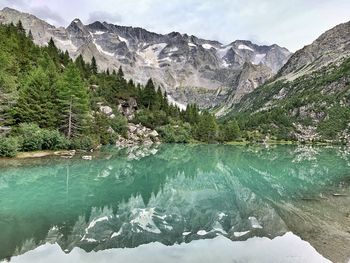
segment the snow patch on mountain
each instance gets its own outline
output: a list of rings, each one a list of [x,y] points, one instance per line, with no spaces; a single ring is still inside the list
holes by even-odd
[[[205,49],[208,49],[209,50],[213,48],[215,49],[216,48],[212,45],[208,44],[204,44],[201,46]]]
[[[227,46],[223,47],[217,50],[217,53],[218,55],[221,59],[227,54],[228,50],[232,48],[231,46]],[[225,60],[224,63],[226,62]]]
[[[243,50],[248,50],[254,52],[254,50],[246,45],[242,44],[241,43],[238,47],[238,49]]]
[[[101,31],[97,31],[92,33],[94,35],[101,35],[107,32]]]
[[[227,68],[231,66],[232,65],[225,60],[223,60],[222,65],[222,67]]]
[[[99,44],[97,44],[95,39],[94,38],[93,43],[96,47],[99,52],[106,55],[110,56],[114,56],[114,53],[108,52],[104,50],[103,49]]]
[[[55,39],[57,45],[60,49],[65,50],[66,50],[71,53],[74,52],[76,52],[78,49],[72,42],[71,40],[66,40],[58,39],[59,38]]]
[[[158,58],[158,57],[160,53],[167,45],[166,43],[159,43],[161,44],[156,44],[149,46],[141,51],[138,51],[137,53],[142,59],[144,63],[144,65],[151,67],[159,67]]]
[[[266,56],[266,54],[256,54],[252,62],[254,65],[257,65],[261,63],[262,61]]]
[[[118,39],[119,38],[121,42],[125,42],[128,47],[129,45],[129,41],[125,38],[122,37],[118,35]]]
[[[169,54],[171,52],[175,52],[179,50],[178,47],[173,47],[169,49]]]

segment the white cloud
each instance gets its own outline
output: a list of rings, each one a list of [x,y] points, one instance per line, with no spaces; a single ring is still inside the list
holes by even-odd
[[[297,0],[291,1],[269,0],[247,0],[243,1],[235,0],[190,0],[186,1],[178,0],[165,1],[161,0],[73,0],[63,0],[59,1],[53,0],[0,0],[0,6],[10,5],[28,11],[55,22],[57,24],[67,23],[77,17],[87,23],[97,19],[128,26],[139,26],[160,33],[167,33],[174,31],[191,34],[204,38],[218,40],[224,43],[228,43],[238,39],[247,39],[255,42],[267,44],[277,43],[294,51],[311,42],[326,30],[340,23],[350,20],[350,0]],[[42,11],[47,8],[56,12],[48,12],[45,17]]]

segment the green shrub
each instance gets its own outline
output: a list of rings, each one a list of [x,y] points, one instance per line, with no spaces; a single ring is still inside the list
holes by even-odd
[[[138,111],[135,116],[134,122],[136,123],[140,123],[145,126],[149,128],[154,129],[157,127],[167,124],[169,122],[167,114],[164,111],[160,110],[154,110],[152,111],[147,109],[143,109],[143,110]]]
[[[145,126],[150,128],[154,128],[154,116],[152,112],[150,110],[144,109],[145,110],[140,110],[136,113],[134,121],[136,123],[140,123]]]
[[[13,137],[5,138],[7,137],[0,137],[0,157],[15,157],[19,147],[19,144],[17,138]]]
[[[43,131],[39,127],[37,124],[35,124],[21,123],[18,129],[18,134],[20,137],[21,141],[21,145],[20,149],[23,151],[33,151],[40,150],[42,149],[43,141]]]
[[[237,140],[241,137],[241,133],[240,128],[236,120],[231,120],[233,121],[227,121],[229,122],[222,124],[224,125],[220,125],[219,140],[220,141],[233,141]]]
[[[116,114],[116,117],[110,121],[111,127],[115,132],[125,137],[127,136],[128,126],[128,122],[126,118],[120,114]]]
[[[159,131],[160,135],[165,143],[186,143],[190,142],[191,138],[191,126],[187,123],[179,125],[171,125],[169,124],[160,128]]]
[[[54,130],[42,130],[43,139],[42,148],[44,150],[57,150],[69,148],[68,147],[69,144],[67,139],[61,134],[58,131]]]
[[[195,139],[196,139],[203,142],[212,143],[217,139],[218,131],[218,126],[215,119],[214,115],[210,114],[210,113],[206,111],[204,112],[203,112],[197,125],[194,127],[193,132]]]
[[[90,150],[96,147],[98,143],[97,142],[92,136],[82,136],[74,138],[70,142],[70,148],[73,149],[86,150]]]
[[[20,124],[17,130],[17,134],[20,139],[20,150],[23,151],[51,150],[55,150],[64,149],[68,148],[69,143],[65,137],[57,131],[53,130],[42,129],[36,124],[29,123]]]

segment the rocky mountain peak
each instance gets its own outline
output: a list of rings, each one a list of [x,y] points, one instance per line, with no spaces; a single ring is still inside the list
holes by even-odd
[[[79,27],[84,27],[83,23],[82,22],[79,18],[75,18],[71,23],[70,26],[74,26],[72,25]]]
[[[303,75],[308,74],[323,67],[333,63],[338,63],[342,58],[350,56],[350,20],[349,22],[338,25],[324,33],[311,44],[296,52],[279,72],[279,76],[286,78],[291,80]]]
[[[108,31],[108,24],[106,22],[102,23],[98,21],[95,22],[90,24],[87,27],[93,31],[100,31],[104,32]]]
[[[121,26],[97,21],[86,26],[77,18],[66,28],[56,28],[33,16],[28,19],[28,15],[17,11],[15,16],[0,10],[1,20],[5,23],[15,22],[21,19],[25,28],[32,30],[35,42],[44,46],[52,36],[59,49],[68,50],[70,55],[74,58],[81,54],[87,62],[94,56],[97,61],[100,70],[117,69],[122,66],[126,77],[145,84],[150,77],[158,85],[169,94],[170,99],[181,105],[185,105],[189,103],[197,103],[200,107],[207,108],[214,107],[225,102],[230,97],[234,96],[239,85],[242,81],[241,73],[247,63],[255,65],[261,65],[265,67],[256,67],[255,75],[259,75],[261,69],[261,80],[267,80],[266,67],[272,72],[277,72],[289,58],[290,52],[276,45],[272,46],[261,46],[245,40],[237,40],[228,45],[224,45],[218,41],[202,39],[192,35],[173,32],[164,35],[151,32],[139,27]]]

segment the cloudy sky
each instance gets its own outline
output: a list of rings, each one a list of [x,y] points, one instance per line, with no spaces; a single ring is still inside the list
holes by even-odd
[[[158,33],[168,33],[174,31],[196,35],[202,38],[217,40],[227,44],[237,39],[247,39],[260,44],[271,44],[276,43],[294,51],[310,43],[322,33],[336,25],[350,20],[350,0],[233,0],[125,0],[0,0],[0,8],[7,6],[31,13],[57,26],[66,26],[76,17],[80,18],[85,24],[96,20],[105,21],[121,25],[134,26],[139,26]]]

